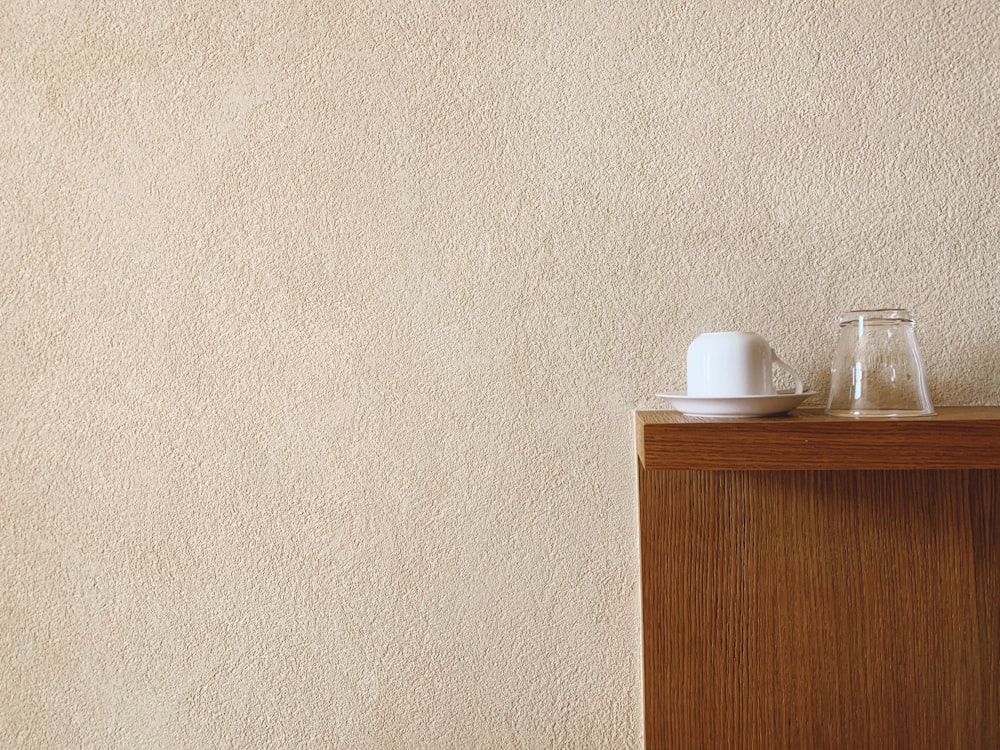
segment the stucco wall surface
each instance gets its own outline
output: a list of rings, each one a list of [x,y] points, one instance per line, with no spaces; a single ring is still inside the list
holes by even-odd
[[[839,311],[860,306],[911,306],[937,404],[1000,402],[998,107],[1000,15],[996,2],[410,2],[24,2],[0,7],[0,746],[32,748],[640,748],[641,738],[640,619],[631,409],[654,406],[653,392],[684,389],[683,355],[690,338],[703,330],[754,329],[824,392]]]

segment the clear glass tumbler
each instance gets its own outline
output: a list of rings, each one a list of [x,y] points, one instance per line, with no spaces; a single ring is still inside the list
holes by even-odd
[[[844,311],[839,317],[840,333],[831,368],[831,385],[826,411],[830,415],[853,417],[906,417],[931,415],[935,413],[928,394],[923,365],[915,339],[913,314],[904,309]]]

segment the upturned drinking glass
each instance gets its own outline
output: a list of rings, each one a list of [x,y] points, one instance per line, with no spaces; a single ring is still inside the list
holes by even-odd
[[[923,364],[916,344],[913,315],[906,309],[883,309],[879,310],[857,310],[842,313],[839,317],[840,332],[831,367],[831,386],[826,412],[831,415],[862,418],[871,417],[910,417],[931,415],[935,413],[928,394]]]

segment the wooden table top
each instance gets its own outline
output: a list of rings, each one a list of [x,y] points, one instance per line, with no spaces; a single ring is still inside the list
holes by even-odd
[[[648,410],[635,412],[637,453],[646,470],[671,469],[748,470],[951,469],[1000,468],[1000,406],[941,407],[935,416],[892,419],[857,419],[829,416],[820,409],[800,409],[780,417],[729,419],[690,417],[671,410]]]

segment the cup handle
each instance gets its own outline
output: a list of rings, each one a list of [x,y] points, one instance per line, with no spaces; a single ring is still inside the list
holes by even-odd
[[[799,394],[803,393],[803,379],[797,372],[777,356],[777,355],[772,348],[772,355],[773,363],[781,368],[791,375],[795,381],[795,393]]]

